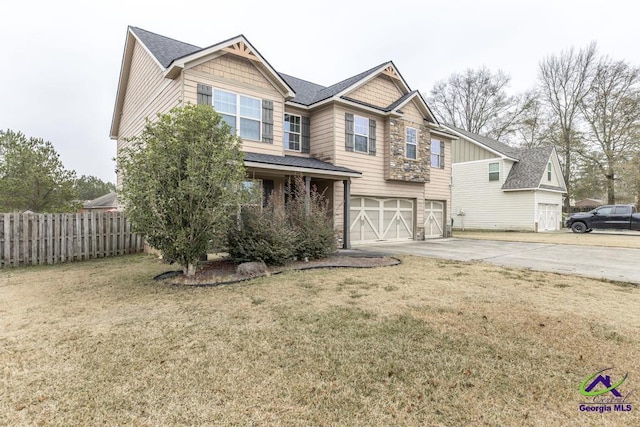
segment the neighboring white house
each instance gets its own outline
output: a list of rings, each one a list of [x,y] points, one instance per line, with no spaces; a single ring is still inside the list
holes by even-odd
[[[453,141],[451,152],[452,160],[452,209],[453,229],[515,230],[522,231],[551,231],[560,229],[562,225],[562,203],[566,188],[555,147],[540,147],[528,149],[514,148],[493,139],[474,134],[452,126],[445,126],[460,138]]]

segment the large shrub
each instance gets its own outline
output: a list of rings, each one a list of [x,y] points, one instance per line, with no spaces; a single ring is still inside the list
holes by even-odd
[[[281,196],[271,197],[265,207],[250,205],[243,207],[240,214],[237,227],[230,230],[227,236],[228,250],[231,258],[236,262],[262,261],[271,265],[281,265],[291,259],[314,259],[326,257],[336,250],[336,241],[331,214],[328,202],[323,195],[312,189],[309,196],[306,195],[304,180],[298,177],[289,182],[284,205]]]
[[[160,115],[156,121],[147,123],[142,133],[131,141],[131,148],[121,151],[118,158],[118,165],[124,179],[120,197],[136,231],[144,235],[149,244],[162,251],[164,256],[181,264],[186,275],[191,276],[195,274],[197,263],[210,245],[215,244],[217,238],[225,236],[228,227],[232,225],[229,220],[240,206],[242,185],[245,175],[240,139],[233,135],[230,128],[209,105],[188,105],[181,108],[174,108],[168,114]]]
[[[262,261],[269,265],[282,265],[294,256],[294,244],[296,237],[295,231],[290,228],[284,211],[281,206],[277,208],[271,200],[263,210],[260,206],[251,205],[245,206],[241,209],[237,226],[230,228],[227,234],[228,251],[231,258],[235,263]]]
[[[308,197],[306,194],[305,183],[301,177],[295,177],[286,205],[287,216],[292,229],[296,231],[295,256],[299,259],[315,259],[327,257],[336,250],[337,243],[329,203],[322,193],[317,192],[316,188],[312,188]]]

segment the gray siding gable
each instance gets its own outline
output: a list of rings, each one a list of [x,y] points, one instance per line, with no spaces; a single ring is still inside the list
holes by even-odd
[[[466,130],[445,123],[445,126],[482,145],[505,156],[510,157],[514,159],[518,159],[518,149],[510,146],[499,141],[494,139],[470,132]]]

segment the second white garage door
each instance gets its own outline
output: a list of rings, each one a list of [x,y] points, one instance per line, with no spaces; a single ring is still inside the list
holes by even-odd
[[[559,230],[560,225],[559,214],[560,209],[559,205],[555,204],[548,204],[538,203],[538,231],[554,231]]]
[[[424,220],[425,238],[439,238],[444,236],[444,202],[439,201],[425,200],[425,209]]]
[[[351,241],[355,243],[382,240],[405,240],[413,238],[414,209],[414,202],[410,199],[359,197],[351,197],[350,216],[351,216],[350,233]]]

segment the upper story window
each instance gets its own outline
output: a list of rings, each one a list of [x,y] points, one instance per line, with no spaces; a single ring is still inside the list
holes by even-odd
[[[441,140],[432,139],[430,148],[431,152],[431,166],[437,168],[444,168],[444,144]]]
[[[552,164],[550,161],[547,166],[547,181],[551,181],[552,179]]]
[[[369,119],[355,115],[354,118],[354,145],[355,151],[360,152],[368,153],[369,141]]]
[[[499,168],[499,163],[495,162],[497,163],[489,163],[489,181],[499,181],[499,173],[500,175]]]
[[[407,158],[412,159],[417,159],[417,129],[410,127],[406,127],[405,130],[406,152],[405,154]]]
[[[290,150],[297,151],[301,151],[301,116],[289,114],[285,113],[284,118],[284,141],[285,149]]]
[[[234,134],[238,134],[241,138],[260,141],[261,137],[261,121],[262,101],[259,99],[218,89],[213,89],[213,106],[231,128]]]
[[[364,153],[368,153],[370,155],[376,155],[376,120],[360,116],[345,111],[345,151]]]

